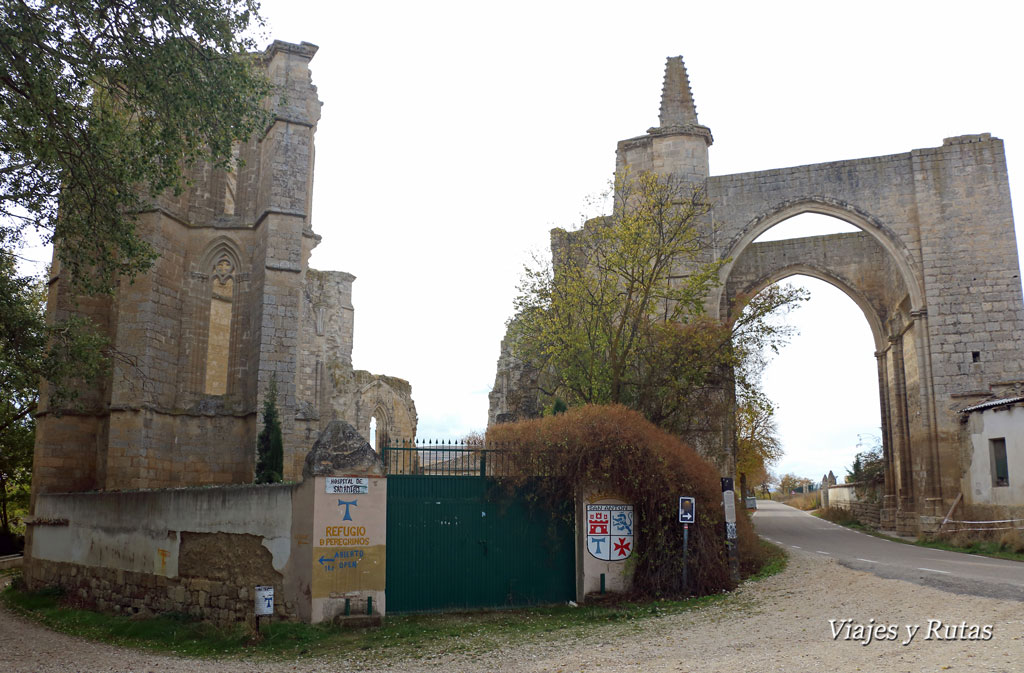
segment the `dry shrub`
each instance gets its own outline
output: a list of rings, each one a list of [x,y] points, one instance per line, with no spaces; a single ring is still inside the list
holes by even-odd
[[[690,592],[701,595],[733,588],[724,539],[724,515],[721,505],[721,488],[718,470],[677,437],[658,428],[638,413],[620,405],[602,406],[588,405],[554,416],[493,426],[487,432],[488,445],[506,447],[520,477],[505,477],[506,487],[524,492],[526,483],[536,484],[538,504],[556,512],[574,499],[580,488],[610,489],[635,507],[638,534],[635,554],[634,593],[647,597],[678,596],[684,594],[682,583],[683,526],[678,523],[678,496],[695,496],[697,505],[697,523],[690,528],[689,559]],[[738,546],[744,569],[755,572],[762,553],[750,521],[737,500]],[[539,481],[529,475],[547,475]]]
[[[999,542],[1002,548],[1013,553],[1024,553],[1024,531],[1017,529],[1005,531],[1000,537]]]
[[[795,508],[807,511],[820,508],[820,492],[817,491],[809,493],[802,493],[781,498],[781,502]]]
[[[853,515],[851,511],[844,508],[829,506],[831,507],[820,508],[819,513],[820,517],[826,520],[842,525],[860,524],[861,522]]]
[[[984,531],[973,531],[959,530],[941,536],[941,539],[955,546],[966,548],[970,547],[974,544],[983,541],[989,534]]]

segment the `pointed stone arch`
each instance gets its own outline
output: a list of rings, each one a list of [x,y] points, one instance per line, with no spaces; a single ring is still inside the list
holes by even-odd
[[[887,339],[884,324],[871,302],[860,289],[853,287],[845,280],[830,271],[805,263],[793,263],[758,279],[743,289],[742,294],[750,296],[755,295],[767,287],[792,276],[801,275],[812,277],[830,284],[840,290],[854,302],[861,310],[870,328],[877,352],[883,349]]]
[[[243,313],[241,309],[247,275],[243,269],[242,257],[237,243],[229,237],[221,235],[208,242],[202,253],[198,255],[191,271],[192,314],[190,318],[192,339],[191,350],[191,389],[201,397],[210,396],[223,397],[236,392],[239,386],[240,353]]]
[[[758,214],[728,240],[722,258],[728,260],[720,270],[721,286],[713,290],[709,298],[709,306],[722,307],[725,282],[740,256],[759,236],[780,223],[803,214],[816,214],[829,216],[854,226],[873,237],[887,253],[899,272],[909,296],[911,310],[925,310],[925,298],[919,266],[901,238],[880,220],[859,207],[839,199],[821,196],[808,196],[783,201]]]

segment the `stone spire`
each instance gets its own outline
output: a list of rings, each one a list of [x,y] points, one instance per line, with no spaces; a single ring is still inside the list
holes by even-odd
[[[659,120],[661,128],[698,124],[697,115],[687,73],[682,56],[667,58]]]

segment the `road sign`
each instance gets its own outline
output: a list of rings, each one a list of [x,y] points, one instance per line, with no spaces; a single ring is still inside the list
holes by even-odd
[[[695,498],[693,497],[684,496],[679,498],[679,522],[681,523],[688,524],[695,523]]]

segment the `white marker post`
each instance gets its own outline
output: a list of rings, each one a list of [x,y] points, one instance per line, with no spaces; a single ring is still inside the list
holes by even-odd
[[[688,532],[689,524],[695,522],[695,499],[692,497],[684,496],[679,498],[679,520],[684,526],[683,573],[683,584],[684,590],[688,595]]]
[[[739,582],[739,571],[737,549],[737,531],[735,501],[735,496],[733,488],[733,479],[729,477],[721,477],[726,534],[726,541],[731,575],[734,582]]]
[[[263,616],[270,616],[273,614],[274,600],[274,586],[256,586],[254,590],[254,602],[256,621],[256,633],[259,634],[260,630],[260,618]]]

